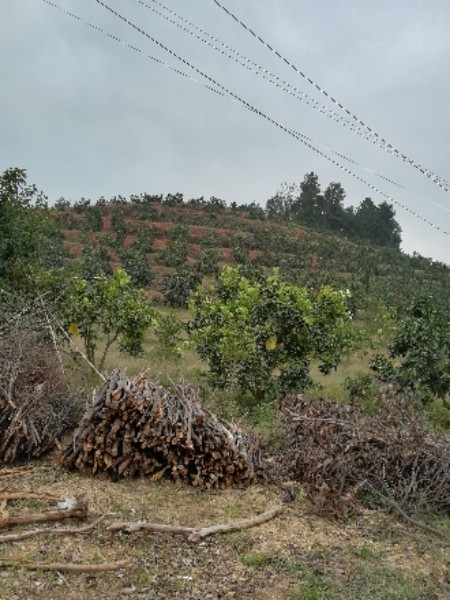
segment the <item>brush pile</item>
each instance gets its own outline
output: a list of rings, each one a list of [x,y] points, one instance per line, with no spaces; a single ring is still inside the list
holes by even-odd
[[[68,391],[68,384],[54,349],[37,333],[17,330],[0,338],[0,461],[11,463],[16,460],[38,457],[54,447],[61,435],[70,423],[74,412],[74,400]]]
[[[246,484],[255,480],[262,472],[261,454],[257,440],[235,426],[224,422],[202,407],[195,390],[189,386],[177,385],[170,391],[158,384],[150,381],[142,375],[128,379],[122,370],[116,370],[98,391],[93,404],[85,414],[71,444],[64,451],[61,460],[62,466],[69,470],[77,470],[85,474],[105,474],[112,478],[144,476],[158,479],[164,476],[177,481],[184,481],[200,488],[225,487],[235,484]]]
[[[307,403],[299,396],[290,396],[284,400],[283,410],[288,429],[288,447],[283,457],[285,476],[302,482],[308,495],[320,513],[332,517],[345,517],[352,509],[353,502],[361,491],[369,491],[372,499],[391,506],[395,505],[405,511],[423,509],[450,513],[450,441],[448,437],[432,433],[420,412],[397,397],[389,398],[381,396],[377,401],[377,413],[368,416],[357,404],[349,405],[338,404],[326,399],[313,403]]]

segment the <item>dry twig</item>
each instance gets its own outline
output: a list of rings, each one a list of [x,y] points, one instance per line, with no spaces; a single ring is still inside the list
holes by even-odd
[[[123,371],[116,369],[97,393],[93,405],[86,411],[72,442],[64,450],[61,460],[63,467],[69,470],[77,469],[86,474],[105,473],[115,480],[122,477],[145,476],[156,480],[164,476],[174,480],[187,482],[199,488],[225,487],[235,484],[249,484],[263,472],[261,453],[257,439],[236,426],[224,422],[202,406],[195,389],[189,386],[174,385],[172,392],[140,375],[129,380]]]
[[[21,562],[11,561],[0,561],[0,568],[23,568],[32,570],[51,571],[55,571],[75,573],[96,573],[124,569],[132,567],[132,561],[128,559],[112,562],[107,562],[96,564],[61,563],[53,563],[31,562],[25,561]]]
[[[72,535],[85,533],[91,531],[101,523],[103,522],[106,517],[102,516],[91,524],[82,527],[64,528],[44,528],[12,534],[0,536],[0,543],[4,543],[18,541],[39,535],[45,534],[46,535]]]

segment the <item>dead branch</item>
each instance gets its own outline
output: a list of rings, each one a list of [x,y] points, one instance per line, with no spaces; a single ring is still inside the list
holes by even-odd
[[[5,469],[0,470],[0,480],[14,477],[32,473],[38,469],[34,466],[22,466],[20,467],[11,468]]]
[[[386,490],[387,494],[398,507],[404,507],[403,513],[425,509],[439,512],[448,511],[450,507],[450,441],[448,437],[431,432],[422,414],[410,403],[398,397],[389,397],[381,393],[376,400],[377,412],[368,416],[358,404],[344,405],[325,399],[315,402],[306,402],[299,396],[290,396],[283,399],[282,411],[287,430],[288,445],[275,464],[278,476],[301,481],[306,492],[320,514],[331,517],[344,518],[352,511],[360,491],[367,487],[377,490]]]
[[[87,503],[79,499],[77,499],[76,505],[72,508],[61,510],[17,516],[12,516],[7,513],[3,515],[0,521],[0,529],[4,529],[19,525],[52,521],[59,521],[71,518],[83,520],[87,517]]]
[[[115,570],[123,569],[132,567],[132,561],[128,559],[112,562],[107,562],[96,564],[61,563],[52,563],[30,562],[26,561],[22,562],[6,561],[0,561],[0,568],[23,568],[32,570],[55,571],[77,573],[96,573]]]
[[[407,522],[420,529],[422,529],[430,533],[437,535],[445,540],[450,545],[450,536],[443,530],[435,527],[421,520],[414,518],[407,514],[395,500],[381,493],[371,486],[371,492],[375,493],[383,503],[391,508]]]
[[[44,528],[12,534],[0,536],[0,543],[4,543],[18,541],[43,534],[48,535],[70,535],[86,533],[92,530],[105,520],[106,516],[102,516],[91,524],[82,527],[64,528]]]
[[[226,533],[253,527],[265,522],[273,518],[282,512],[282,507],[278,506],[258,515],[229,523],[212,525],[203,527],[193,527],[170,525],[148,522],[117,522],[113,523],[107,527],[107,531],[124,531],[128,533],[133,533],[137,531],[143,530],[155,532],[168,533],[185,535],[190,542],[197,542],[206,537],[212,535],[219,533]]]
[[[10,492],[6,491],[0,491],[0,500],[4,500],[9,501],[25,499],[52,500],[51,501],[63,502],[63,499],[59,496],[53,494],[45,493],[37,493],[29,491]]]
[[[67,380],[54,351],[43,334],[35,331],[15,330],[0,338],[0,461],[11,463],[20,459],[40,456],[55,446],[59,437],[69,425],[74,415],[75,399],[68,389]]]

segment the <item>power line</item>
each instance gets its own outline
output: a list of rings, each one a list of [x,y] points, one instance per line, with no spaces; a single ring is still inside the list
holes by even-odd
[[[158,0],[150,0],[155,4],[183,23],[182,25],[159,11],[142,0],[134,0],[138,3],[170,23],[246,69],[260,76],[274,85],[278,88],[299,100],[305,100],[306,104],[311,106],[321,113],[346,127],[382,148],[393,154],[393,151],[378,144],[367,132],[323,105],[258,64],[182,16],[166,6]],[[344,155],[305,136],[298,134],[303,138],[333,154],[361,168],[367,172],[419,198],[428,202],[445,211],[450,213],[450,209],[430,199],[426,198],[412,190],[370,169]],[[222,47],[218,47],[207,40],[212,40]],[[199,35],[192,31],[189,27],[200,33]],[[224,48],[232,53],[225,52]]]
[[[425,175],[442,189],[450,193],[450,184],[443,178],[408,157],[396,148],[373,129],[332,96],[312,79],[299,69],[277,50],[273,47],[234,14],[230,11],[217,0],[212,0],[215,4],[240,25],[256,39],[311,85],[329,99],[350,117],[378,140],[381,148],[388,149],[394,155],[410,165]]]
[[[123,46],[128,48],[140,54],[144,57],[177,74],[209,90],[226,99],[236,103],[241,103],[234,98],[218,89],[208,85],[200,81],[156,58],[146,53],[135,46],[124,41],[117,36],[109,33],[79,16],[66,10],[49,0],[41,0],[45,3],[66,15],[119,43]],[[444,210],[450,213],[450,210],[435,202],[422,196],[402,185],[378,173],[342,154],[294,130],[291,130],[294,137],[300,137],[309,142],[317,145],[328,152],[337,156],[359,167],[367,172],[392,184],[423,200],[427,201]]]
[[[144,57],[177,74],[221,96],[226,97],[226,95],[217,89],[210,86],[173,67],[161,60],[148,54],[134,45],[124,41],[117,36],[107,32],[100,27],[91,23],[79,16],[66,10],[49,0],[41,0],[46,4],[58,10],[68,16],[117,42],[123,46],[128,48],[136,52]]]
[[[141,0],[135,0],[136,2],[182,30],[214,50],[218,52],[251,72],[253,72],[274,85],[283,91],[311,106],[326,116],[333,119],[338,122],[342,122],[343,126],[349,127],[365,137],[368,136],[367,132],[360,129],[358,125],[346,119],[331,109],[322,104],[307,94],[299,90],[289,83],[283,80],[275,74],[266,69],[196,25],[163,4],[157,0],[150,0],[157,5],[187,26],[182,25]],[[211,40],[222,46],[219,47],[207,40]],[[199,35],[188,28],[191,27],[202,35]],[[226,50],[232,53],[230,55]]]
[[[278,122],[237,95],[229,90],[224,86],[169,48],[128,19],[109,6],[101,0],[96,0],[96,2],[141,34],[187,66],[205,78],[211,83],[240,103],[251,112],[255,113],[296,139],[315,152],[342,170],[370,188],[391,202],[398,205],[403,209],[430,226],[450,237],[450,233],[427,219],[365,180],[314,146],[301,134],[290,129]]]

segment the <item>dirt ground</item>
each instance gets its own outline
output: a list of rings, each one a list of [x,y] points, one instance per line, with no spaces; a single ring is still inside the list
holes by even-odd
[[[448,544],[438,537],[404,523],[396,517],[380,510],[359,509],[356,515],[346,522],[330,522],[317,516],[299,487],[295,488],[296,498],[290,502],[283,502],[283,489],[273,485],[256,485],[243,489],[229,489],[222,491],[203,491],[166,481],[128,480],[117,482],[65,473],[58,468],[56,457],[24,466],[17,470],[0,466],[0,526],[6,515],[23,515],[55,509],[55,501],[30,499],[30,493],[52,493],[64,500],[82,496],[88,503],[88,524],[103,516],[105,520],[92,530],[83,534],[39,535],[24,540],[0,542],[0,600],[86,600],[103,598],[213,600],[230,598],[264,600],[327,599],[446,599],[450,597],[450,560]],[[263,512],[278,505],[283,507],[280,515],[256,527],[210,536],[199,542],[190,542],[182,535],[144,532],[127,533],[107,531],[107,525],[115,521],[150,521],[173,525],[200,526],[231,522]],[[23,568],[23,562],[90,564],[119,561],[130,558],[130,567],[101,573],[67,573],[62,570],[48,571]],[[28,525],[11,528],[0,527],[0,537],[37,527],[80,527],[81,523],[67,520],[63,523]],[[1,493],[23,491],[22,499],[2,503]]]

